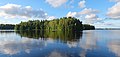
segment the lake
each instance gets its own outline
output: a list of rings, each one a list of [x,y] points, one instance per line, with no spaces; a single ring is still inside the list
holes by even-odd
[[[50,32],[31,31],[16,31],[18,32],[10,31],[0,31],[0,57],[120,57],[120,30],[86,30],[82,32]]]

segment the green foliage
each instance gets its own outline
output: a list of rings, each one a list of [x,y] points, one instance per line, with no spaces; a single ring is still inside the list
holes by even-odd
[[[87,24],[83,24],[83,29],[86,30],[91,30],[89,29],[94,30],[95,28],[95,27],[91,25]]]
[[[0,24],[0,29],[3,30],[3,29],[6,30],[10,29],[14,29],[15,25],[9,24]]]
[[[73,17],[63,17],[63,18],[51,20],[50,21],[46,20],[41,21],[37,20],[30,21],[26,22],[21,22],[21,23],[16,25],[15,28],[17,30],[40,30],[44,31],[42,30],[49,31],[82,31],[83,29],[82,22],[77,19]]]

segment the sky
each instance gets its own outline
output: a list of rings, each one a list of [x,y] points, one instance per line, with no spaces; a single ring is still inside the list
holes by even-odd
[[[63,17],[69,17],[69,16],[78,18],[79,20],[83,22],[83,24],[89,24],[93,25],[97,28],[120,28],[120,9],[119,11],[120,7],[120,0],[0,0],[0,24],[17,24],[21,22],[21,21],[36,20],[50,20]]]

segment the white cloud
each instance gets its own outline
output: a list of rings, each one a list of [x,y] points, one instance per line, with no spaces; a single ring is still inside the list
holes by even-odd
[[[99,11],[95,9],[90,8],[86,8],[81,11],[79,12],[68,12],[66,16],[69,17],[69,16],[74,17],[81,19],[84,23],[87,23],[92,24],[99,21],[101,22],[101,18],[98,17],[98,15],[95,15],[99,13]]]
[[[52,20],[56,18],[55,16],[50,16],[46,19],[48,20]]]
[[[67,2],[67,0],[46,0],[47,4],[48,2],[52,7],[56,7],[55,8],[60,6]]]
[[[95,14],[88,14],[90,15],[86,15],[85,18],[88,19],[95,19],[99,17]]]
[[[78,12],[67,12],[69,13],[65,16],[70,17],[76,17],[77,13]]]
[[[46,18],[47,14],[48,13],[46,13],[42,10],[33,10],[31,6],[27,6],[23,7],[21,5],[13,4],[7,4],[3,6],[0,6],[0,17],[3,17],[7,19],[12,18],[26,18],[24,19],[29,18]]]
[[[82,0],[84,1],[80,1],[78,5],[79,5],[80,8],[82,8],[86,7],[85,2],[87,1]]]
[[[96,18],[94,19],[86,19],[84,20],[84,24],[92,24],[96,23],[100,23],[102,22],[98,22],[102,20],[98,20],[101,18]]]
[[[77,17],[78,18],[83,15],[95,14],[99,13],[99,11],[95,9],[90,8],[86,8],[81,11],[79,12],[68,12],[66,16],[69,17],[67,16]]]
[[[81,14],[89,14],[94,13],[92,14],[96,13],[99,13],[99,11],[95,9],[90,8],[86,8],[84,9],[80,12],[78,13]]]
[[[116,3],[115,5],[108,9],[107,16],[109,16],[111,18],[116,19],[120,19],[120,9],[119,11],[120,7],[120,2]]]

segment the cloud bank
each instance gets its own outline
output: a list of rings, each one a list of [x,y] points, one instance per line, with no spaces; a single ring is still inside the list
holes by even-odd
[[[65,16],[70,17],[68,16],[75,17],[80,19],[84,19],[82,20],[86,22],[84,23],[88,23],[91,24],[95,22],[100,21],[100,19],[97,14],[99,13],[99,10],[94,9],[90,8],[85,8],[79,12],[67,12],[69,13]]]
[[[120,2],[117,3],[113,6],[110,8],[108,8],[107,16],[108,16],[113,19],[120,19],[120,9],[119,11],[120,7]]]
[[[7,4],[3,6],[0,6],[0,17],[3,17],[8,19],[9,18],[26,18],[24,19],[29,18],[46,18],[47,14],[48,13],[46,13],[42,10],[34,10],[31,6],[27,6],[23,7],[21,5],[13,4]]]
[[[81,11],[79,12],[67,12],[69,13],[65,16],[69,17],[70,16],[79,18],[81,15],[85,15],[89,16],[87,15],[92,16],[92,15],[97,16],[95,14],[99,13],[99,10],[94,9],[90,8],[86,8]]]

